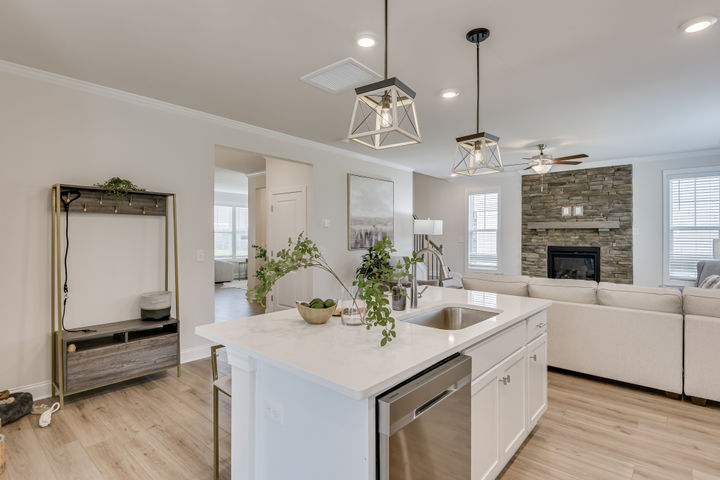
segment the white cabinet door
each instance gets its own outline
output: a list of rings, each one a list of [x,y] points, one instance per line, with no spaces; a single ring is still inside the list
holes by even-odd
[[[471,480],[484,480],[493,478],[497,472],[501,459],[500,454],[499,438],[500,396],[499,390],[501,386],[499,379],[499,375],[502,365],[498,365],[473,382],[471,388],[472,395],[471,406]]]
[[[525,438],[527,430],[526,413],[527,415],[526,398],[526,347],[523,348],[503,361],[500,366],[502,370],[498,373],[500,420],[500,445],[503,462],[508,461],[522,443]]]
[[[527,349],[528,379],[528,430],[533,428],[547,408],[547,333],[543,335],[528,345]]]

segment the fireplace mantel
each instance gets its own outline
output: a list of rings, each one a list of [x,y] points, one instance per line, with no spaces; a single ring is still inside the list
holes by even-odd
[[[596,229],[602,233],[607,233],[611,229],[615,229],[620,228],[620,221],[558,221],[556,222],[528,222],[527,227],[532,230],[537,230],[539,234],[544,234],[547,230],[556,229]]]

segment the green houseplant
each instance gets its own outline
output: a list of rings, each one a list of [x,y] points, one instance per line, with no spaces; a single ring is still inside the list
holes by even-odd
[[[288,239],[288,247],[281,250],[258,269],[256,276],[258,281],[256,286],[248,292],[248,297],[252,300],[263,303],[266,296],[280,278],[291,272],[307,268],[316,268],[326,271],[337,281],[345,292],[354,300],[358,298],[365,302],[367,310],[364,321],[366,329],[382,327],[380,345],[384,346],[396,337],[395,320],[391,314],[390,302],[387,297],[385,285],[394,283],[410,274],[411,265],[423,260],[413,252],[412,256],[406,257],[397,266],[392,266],[389,261],[391,253],[396,251],[390,240],[385,237],[377,242],[369,251],[361,266],[357,271],[353,286],[357,287],[355,294],[345,285],[323,256],[315,243],[302,232],[296,240]]]
[[[128,180],[117,177],[113,177],[103,183],[97,183],[95,186],[103,189],[110,196],[116,200],[120,199],[126,195],[131,191],[145,191],[145,189],[139,187]]]

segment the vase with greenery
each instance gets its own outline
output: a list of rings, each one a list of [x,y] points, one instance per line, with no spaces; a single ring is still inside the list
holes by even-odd
[[[395,320],[391,314],[390,301],[386,293],[386,285],[396,283],[403,278],[409,276],[412,265],[423,260],[413,252],[412,256],[405,257],[395,267],[389,263],[390,255],[396,251],[389,239],[385,236],[368,251],[367,258],[358,270],[352,285],[354,291],[347,287],[325,259],[316,244],[301,232],[296,240],[288,239],[288,247],[281,250],[273,257],[269,257],[266,263],[259,268],[256,275],[258,281],[255,287],[248,291],[248,297],[252,300],[262,303],[267,295],[279,279],[291,272],[307,268],[317,268],[330,274],[339,284],[345,293],[356,303],[358,299],[365,303],[365,314],[363,322],[366,328],[382,327],[380,345],[384,346],[396,337]]]

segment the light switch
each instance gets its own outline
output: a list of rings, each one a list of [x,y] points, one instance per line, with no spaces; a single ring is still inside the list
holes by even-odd
[[[199,262],[204,262],[205,260],[205,251],[202,249],[198,249],[196,252],[196,261]]]

